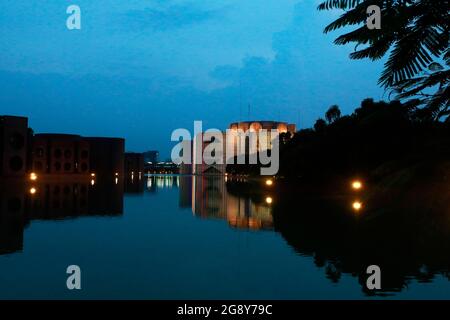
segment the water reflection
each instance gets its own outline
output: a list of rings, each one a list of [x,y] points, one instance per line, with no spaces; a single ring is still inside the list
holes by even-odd
[[[315,265],[324,270],[324,276],[334,283],[339,283],[344,273],[357,278],[364,293],[368,295],[388,295],[405,290],[414,282],[432,282],[438,278],[450,279],[450,257],[448,253],[450,249],[450,193],[447,186],[426,184],[410,190],[389,190],[375,186],[361,194],[361,200],[354,200],[355,191],[331,193],[328,189],[325,194],[316,191],[314,195],[294,192],[295,186],[289,185],[285,186],[275,204],[273,214],[275,228],[300,255],[312,257]],[[374,264],[380,266],[382,273],[382,291],[368,291],[365,284],[367,279],[366,267]],[[346,190],[345,186],[334,190]]]
[[[35,220],[59,220],[84,216],[120,216],[123,212],[123,196],[124,190],[123,183],[117,185],[109,183],[87,179],[74,180],[70,178],[60,178],[47,181],[43,179],[32,179],[32,185],[26,181],[14,179],[1,184],[0,193],[0,254],[12,253],[23,250],[23,238],[24,228]]]
[[[357,212],[360,211],[362,209],[363,205],[360,201],[355,201],[352,203],[352,207],[356,213]]]
[[[189,208],[196,217],[208,219],[221,219],[227,221],[230,226],[238,229],[261,230],[268,230],[273,229],[272,207],[269,205],[273,202],[270,196],[259,200],[251,198],[244,194],[231,194],[228,190],[226,177],[218,176],[155,175],[149,175],[146,182],[147,190],[151,192],[157,192],[158,189],[170,189],[175,187],[179,188],[179,208]]]
[[[182,208],[190,207],[194,215],[201,218],[214,218],[226,220],[230,226],[238,229],[265,230],[273,228],[272,210],[270,206],[262,201],[258,201],[244,195],[232,194],[228,191],[227,184],[224,177],[210,176],[197,177],[191,176],[180,176],[180,194],[179,203]]]
[[[137,211],[145,211],[143,204],[157,201],[178,200],[178,207],[191,211],[196,218],[221,220],[234,229],[245,230],[271,230],[279,233],[292,249],[292,256],[298,253],[298,259],[308,259],[312,268],[319,268],[330,283],[341,285],[344,274],[357,278],[362,291],[368,295],[385,295],[408,290],[411,283],[440,281],[450,278],[450,205],[450,188],[442,185],[436,186],[420,185],[414,190],[391,190],[379,189],[363,180],[355,189],[354,181],[348,180],[327,189],[311,186],[305,188],[275,179],[250,180],[243,177],[238,178],[206,176],[202,177],[184,176],[154,175],[140,178],[136,176],[127,181],[106,181],[89,176],[86,181],[31,179],[27,181],[10,181],[0,184],[0,254],[8,254],[23,250],[24,228],[37,220],[56,220],[89,216],[121,216],[124,210],[123,199],[125,193],[132,195],[130,205],[137,206]],[[365,290],[366,268],[373,264],[380,265],[382,272],[382,290],[374,292]],[[264,247],[266,256],[280,256],[271,246]],[[158,237],[153,240],[150,235],[142,242],[153,241],[164,247],[164,240]],[[157,228],[166,229],[169,235],[172,230],[170,225],[162,224]],[[150,224],[159,223],[157,217],[147,214],[152,219]],[[269,238],[274,234],[258,232],[258,240],[260,235]],[[126,251],[134,258],[133,247]],[[158,191],[164,196],[159,198],[153,197]],[[274,264],[274,270],[286,270]],[[151,197],[134,197],[146,193]],[[252,232],[245,232],[246,236],[257,235]],[[136,225],[129,224],[130,233]]]

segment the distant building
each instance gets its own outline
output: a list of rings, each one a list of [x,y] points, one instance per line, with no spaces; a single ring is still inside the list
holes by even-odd
[[[31,170],[38,174],[88,174],[90,171],[89,161],[90,153],[90,148],[89,143],[80,136],[76,135],[60,134],[36,134],[32,139],[32,154]]]
[[[276,130],[277,134],[288,133],[292,136],[296,133],[296,124],[289,124],[285,122],[271,121],[243,121],[243,122],[230,123],[229,129],[236,131],[241,130],[245,132],[249,131],[257,133],[262,130],[267,130],[267,149],[271,150],[271,142],[274,137],[272,137],[271,130]],[[238,138],[233,141],[229,141],[226,143],[232,143],[235,156],[238,152]],[[258,151],[263,151],[263,145],[260,141],[259,134],[257,137],[256,146]],[[245,143],[245,154],[248,156],[250,147],[247,140]]]
[[[191,152],[193,165],[185,164],[181,164],[180,173],[190,173],[198,175],[222,175],[226,173],[226,164],[231,158],[243,152],[246,156],[250,154],[250,145],[248,136],[245,141],[241,141],[239,136],[232,137],[226,136],[226,132],[223,132],[223,138],[222,144],[223,155],[221,155],[221,163],[213,163],[204,159],[205,151],[209,145],[215,141],[213,135],[209,133],[201,133],[196,136],[193,142],[189,142],[192,146]],[[256,135],[256,149],[258,152],[267,150],[271,150],[273,137],[271,130],[276,130],[278,135],[284,133],[292,135],[296,132],[296,125],[284,122],[272,121],[245,121],[230,124],[229,129],[237,131],[241,130],[246,134],[248,131],[257,133],[263,130],[267,130],[267,144],[261,143],[259,135]],[[232,155],[226,154],[227,147],[233,151]],[[244,145],[244,150],[239,149],[238,145]],[[199,149],[199,154],[195,151]]]
[[[27,170],[28,158],[28,119],[24,117],[6,116],[0,116],[0,176],[20,176],[25,174]]]
[[[193,173],[193,164],[191,163],[184,163],[184,162],[179,165],[179,173],[183,175],[192,175]],[[193,141],[191,140],[185,140],[181,143],[183,143],[183,147],[185,150],[189,150],[191,157],[190,157],[192,161],[193,155]]]
[[[29,173],[48,175],[91,175],[108,176],[112,178],[124,177],[124,160],[125,140],[120,138],[88,138],[77,135],[63,134],[34,134],[28,126],[28,121],[27,117],[0,116],[0,177],[19,177]]]
[[[131,178],[132,179],[137,178],[141,179],[144,171],[144,155],[141,153],[125,153],[125,172],[127,179]]]
[[[100,176],[110,176],[114,175],[121,178],[125,177],[124,167],[125,159],[125,140],[121,138],[106,138],[91,137],[84,139],[89,143],[90,149],[90,160],[89,165],[92,172]]]
[[[143,153],[144,159],[144,163],[149,164],[147,163],[156,164],[159,160],[159,152],[154,150],[150,150],[152,151],[147,151]]]
[[[193,174],[202,175],[224,175],[226,172],[226,157],[225,153],[226,147],[226,140],[225,138],[221,142],[222,146],[223,154],[219,155],[212,153],[210,158],[208,159],[210,152],[205,152],[205,151],[211,143],[219,143],[215,139],[214,135],[205,132],[197,135],[196,139],[194,141],[192,154],[193,164],[192,166]],[[200,149],[201,153],[197,154],[196,150]],[[221,161],[214,162],[216,157]],[[199,160],[198,156],[202,157]],[[224,138],[225,134],[226,133],[223,133]]]
[[[294,134],[296,130],[296,124],[289,124],[285,122],[273,121],[243,121],[241,122],[231,123],[229,127],[231,129],[241,129],[244,131],[251,130],[258,131],[262,129],[269,130],[277,130],[280,134],[289,132],[292,134]]]

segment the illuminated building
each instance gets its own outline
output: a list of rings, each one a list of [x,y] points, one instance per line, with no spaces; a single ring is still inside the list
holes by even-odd
[[[289,124],[285,122],[271,121],[243,121],[243,122],[230,123],[229,129],[236,133],[239,129],[240,130],[245,133],[252,132],[256,133],[256,152],[264,151],[271,148],[271,142],[273,139],[271,130],[276,130],[277,134],[288,133],[292,136],[296,133],[296,124]],[[233,137],[233,139],[226,142],[231,145],[233,150],[234,150],[233,154],[236,155],[239,153],[238,146],[240,144],[245,146],[245,150],[242,150],[247,156],[250,152],[250,147],[249,138],[245,137],[246,141],[240,141],[238,137]],[[267,144],[265,145],[261,143],[259,134],[261,130],[267,130]]]
[[[184,163],[184,162],[180,164],[179,169],[179,173],[183,175],[189,175],[193,174],[193,164],[191,163]],[[182,142],[184,145],[184,150],[190,150],[191,158],[192,160],[193,152],[193,141],[191,140],[186,140]]]
[[[192,157],[193,161],[192,171],[193,169],[193,174],[204,175],[224,175],[226,172],[226,156],[225,152],[226,148],[226,142],[225,133],[222,133],[222,141],[216,141],[216,138],[214,134],[206,132],[197,135],[195,140],[194,138]],[[205,152],[212,143],[219,144],[220,142],[221,146],[222,154],[215,154],[215,152]],[[219,159],[219,161],[215,161],[215,159]]]
[[[276,137],[283,133],[292,137],[296,130],[296,126],[285,122],[269,121],[245,121],[230,124],[229,130],[220,133],[221,141],[217,141],[217,136],[219,136],[219,132],[214,132],[208,131],[197,134],[192,141],[184,141],[187,145],[183,146],[185,150],[190,148],[192,157],[192,165],[183,163],[180,167],[180,173],[185,174],[191,173],[197,175],[224,175],[226,172],[226,165],[232,162],[234,157],[240,155],[249,155],[251,151],[258,152],[266,151],[272,149],[272,142],[275,137],[272,131],[276,130]],[[215,154],[211,152],[213,143],[215,148],[220,149],[222,154]],[[264,133],[262,130],[266,130],[267,134],[265,142],[261,141]],[[251,145],[256,147],[252,150]],[[249,133],[256,133],[254,136]],[[227,151],[232,153],[228,155]]]

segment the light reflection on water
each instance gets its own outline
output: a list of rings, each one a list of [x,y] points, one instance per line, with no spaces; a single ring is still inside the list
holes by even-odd
[[[329,198],[301,196],[277,180],[253,182],[244,177],[200,177],[169,175],[155,175],[125,182],[115,179],[108,183],[99,178],[85,181],[35,181],[13,184],[1,189],[0,242],[0,297],[9,298],[282,298],[296,299],[315,298],[337,299],[370,297],[371,293],[364,290],[365,267],[376,262],[382,266],[384,290],[378,294],[392,294],[401,298],[449,298],[449,265],[446,253],[449,247],[448,220],[434,222],[440,229],[422,232],[422,224],[405,224],[388,217],[383,230],[360,224],[367,213],[366,185],[362,180],[359,188],[352,188],[352,182],[345,182],[348,194]],[[65,290],[65,266],[78,262],[87,278],[83,292],[72,293]]]

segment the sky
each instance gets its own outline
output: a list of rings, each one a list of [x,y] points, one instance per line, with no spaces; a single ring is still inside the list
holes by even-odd
[[[318,0],[25,0],[3,0],[0,14],[0,114],[28,116],[30,125],[36,133],[71,133],[90,136],[125,137],[127,151],[158,150],[167,158],[174,143],[169,140],[173,130],[183,127],[193,132],[193,120],[202,120],[204,128],[226,129],[231,122],[250,119],[287,121],[301,128],[310,127],[331,105],[338,104],[344,114],[350,114],[364,98],[386,99],[386,94],[376,83],[382,69],[382,62],[354,61],[348,58],[355,46],[336,46],[332,42],[341,32],[323,35],[324,27],[339,16],[339,12],[317,12]],[[81,8],[81,30],[68,30],[66,8],[73,3]]]

